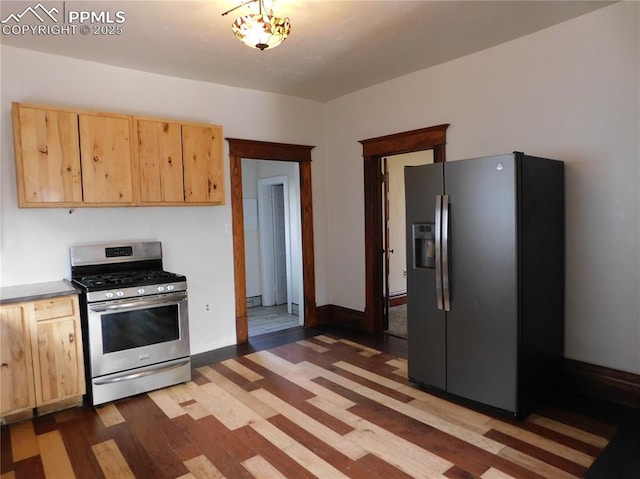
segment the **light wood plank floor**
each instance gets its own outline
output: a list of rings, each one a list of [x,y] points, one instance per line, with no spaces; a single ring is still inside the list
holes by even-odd
[[[511,420],[460,406],[424,392],[406,381],[406,360],[360,343],[327,333],[198,367],[189,383],[122,400],[97,408],[81,407],[1,428],[1,479],[102,478],[188,479],[201,478],[441,478],[582,478],[616,432],[616,426],[552,406],[544,406],[524,421]]]
[[[299,326],[299,316],[287,313],[287,304],[275,306],[260,306],[247,309],[248,329],[250,336],[256,336]]]

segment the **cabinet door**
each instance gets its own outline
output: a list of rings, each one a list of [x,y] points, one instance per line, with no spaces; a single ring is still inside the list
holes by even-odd
[[[222,141],[222,128],[214,125],[192,125],[182,124],[183,157],[185,202],[190,203],[199,203],[220,204],[224,203]]]
[[[108,204],[133,204],[131,136],[132,117],[101,114],[97,115],[81,114],[79,118],[80,142],[83,193],[85,203]]]
[[[76,297],[72,296],[53,300],[36,302],[34,306],[34,320],[32,324],[32,345],[34,360],[35,391],[36,405],[41,406],[68,398],[79,396],[85,393],[85,384],[80,325],[78,313],[78,302]],[[73,316],[62,316],[69,313]]]
[[[140,202],[145,203],[161,203],[172,202],[184,203],[183,171],[182,162],[182,141],[180,124],[176,123],[141,119],[137,119],[136,123],[138,139],[137,143],[140,174]]]
[[[29,409],[35,407],[35,396],[34,391],[32,358],[29,334],[28,318],[24,305],[0,306],[0,349],[1,363],[0,378],[1,384],[0,415],[4,416],[11,413]]]
[[[60,320],[51,320],[37,323],[35,327],[36,333],[34,345],[34,360],[37,361],[35,381],[36,402],[38,406],[84,394],[84,382],[82,362],[82,356],[78,354],[77,343],[81,340],[77,323],[72,317]]]
[[[13,104],[13,115],[14,139],[18,183],[19,203],[21,207],[30,206],[58,206],[59,203],[76,204],[82,203],[82,191],[80,167],[80,155],[78,141],[78,115],[72,112],[35,108]]]

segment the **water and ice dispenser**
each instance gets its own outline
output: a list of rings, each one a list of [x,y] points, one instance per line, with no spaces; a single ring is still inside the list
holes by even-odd
[[[412,225],[413,249],[413,268],[435,268],[435,223],[416,223]]]

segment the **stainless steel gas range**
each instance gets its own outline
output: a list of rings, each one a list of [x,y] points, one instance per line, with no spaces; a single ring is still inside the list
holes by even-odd
[[[187,282],[184,276],[163,270],[161,242],[132,242],[74,246],[70,249],[72,281],[81,291],[81,312],[87,381],[87,402],[96,405],[191,380],[187,288]]]

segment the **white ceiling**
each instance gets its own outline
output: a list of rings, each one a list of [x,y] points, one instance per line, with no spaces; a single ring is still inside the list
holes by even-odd
[[[281,46],[262,52],[245,46],[234,37],[229,26],[236,17],[257,11],[256,4],[251,4],[222,17],[222,13],[238,5],[242,0],[196,1],[184,0],[150,1],[94,1],[40,2],[47,8],[54,6],[61,11],[109,11],[113,19],[116,11],[124,11],[123,34],[113,36],[1,34],[3,44],[161,74],[289,95],[324,102],[366,87],[457,58],[531,33],[613,3],[609,1],[577,0],[559,1],[435,1],[431,0],[413,1],[331,1],[275,0],[273,9],[276,15],[291,18],[292,34]],[[37,4],[39,0],[12,2],[2,0],[0,7],[1,20]],[[25,16],[21,23],[40,23]],[[13,19],[4,25],[16,24]]]

